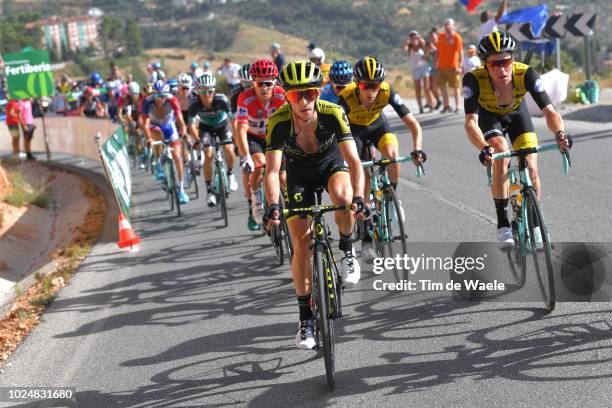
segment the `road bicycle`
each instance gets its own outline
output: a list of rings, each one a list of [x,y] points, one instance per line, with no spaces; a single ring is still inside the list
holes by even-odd
[[[323,217],[324,213],[342,210],[351,210],[351,205],[339,205],[323,206],[321,197],[323,189],[316,189],[316,204],[312,207],[292,209],[286,209],[282,212],[285,217],[296,216],[310,216],[310,227],[312,244],[313,264],[312,289],[311,293],[313,309],[313,316],[315,316],[315,337],[318,348],[322,349],[324,359],[327,383],[330,389],[334,389],[335,385],[335,320],[342,316],[341,300],[342,284],[342,278],[338,271],[331,247],[331,233]]]
[[[534,188],[529,176],[526,157],[531,154],[559,149],[556,143],[501,153],[492,154],[492,160],[497,160],[514,157],[518,157],[518,165],[510,165],[509,171],[510,188],[511,192],[510,197],[512,216],[511,226],[520,266],[519,286],[523,286],[525,282],[528,256],[533,259],[538,282],[547,312],[552,312],[555,307],[556,295],[554,273],[551,254],[552,244],[548,228]],[[562,152],[562,169],[564,176],[568,173],[571,162],[569,152]],[[544,265],[540,265],[538,252],[544,252]],[[488,165],[487,172],[490,183],[492,176],[492,168]]]
[[[195,194],[195,199],[199,198],[199,186],[197,174],[196,170],[196,166],[198,162],[197,154],[193,147],[189,142],[182,138],[183,142],[183,148],[185,153],[183,162],[185,171],[184,184],[184,189],[187,190],[191,189],[193,187]]]

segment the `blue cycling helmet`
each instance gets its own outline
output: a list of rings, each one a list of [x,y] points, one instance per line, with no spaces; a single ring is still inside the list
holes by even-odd
[[[169,93],[170,91],[170,87],[167,83],[162,80],[158,80],[153,83],[153,93]]]
[[[176,87],[178,86],[178,82],[176,78],[170,78],[167,83],[169,87]]]
[[[191,63],[190,67],[191,69],[195,69],[199,67],[197,61],[196,63],[195,61]]]
[[[340,85],[344,85],[348,84],[353,81],[353,69],[351,64],[346,61],[343,60],[334,62],[330,68],[329,75],[330,81],[334,84]]]
[[[154,69],[161,69],[161,63],[159,62],[154,62],[152,65]]]
[[[103,80],[100,74],[99,73],[94,71],[94,72],[91,73],[89,77],[91,86],[92,85],[94,85],[103,83]]]

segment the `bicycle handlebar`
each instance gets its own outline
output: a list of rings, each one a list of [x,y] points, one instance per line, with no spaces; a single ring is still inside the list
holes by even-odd
[[[497,160],[506,158],[517,157],[523,157],[532,154],[541,152],[554,150],[558,150],[559,146],[555,143],[548,144],[525,149],[521,149],[507,152],[497,153],[492,154],[492,160]],[[564,175],[567,175],[571,166],[571,160],[570,155],[568,150],[564,151],[566,152],[561,152],[562,160],[562,171]],[[487,174],[489,181],[489,185],[491,184],[492,176],[492,166],[489,164],[487,167]]]
[[[352,210],[352,204],[348,204],[346,205],[333,205],[329,206],[315,205],[311,207],[291,209],[284,209],[282,213],[285,217],[297,215],[318,216],[328,212],[343,210]]]
[[[378,160],[362,161],[362,166],[365,168],[376,166],[387,166],[391,164],[410,161],[412,160],[412,156],[401,156],[396,158],[390,159],[382,159]],[[416,177],[420,177],[426,174],[422,163],[418,163],[416,167],[415,173]]]

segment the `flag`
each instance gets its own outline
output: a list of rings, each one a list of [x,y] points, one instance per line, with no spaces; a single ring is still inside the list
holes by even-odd
[[[530,23],[533,36],[535,37],[539,37],[546,24],[548,17],[548,6],[544,4],[537,6],[519,9],[507,13],[503,15],[499,22],[501,24],[526,23]]]
[[[480,4],[481,0],[459,0],[466,8],[468,12],[473,12],[476,7]]]

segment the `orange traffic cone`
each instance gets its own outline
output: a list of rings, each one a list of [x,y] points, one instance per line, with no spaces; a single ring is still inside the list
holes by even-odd
[[[118,218],[119,230],[119,240],[118,245],[120,248],[131,247],[137,245],[141,242],[140,238],[136,235],[129,222],[124,216],[121,211]]]

